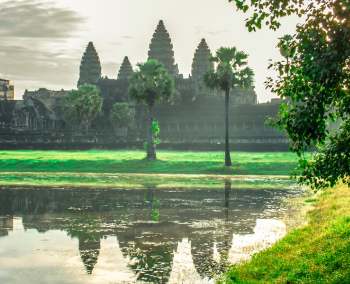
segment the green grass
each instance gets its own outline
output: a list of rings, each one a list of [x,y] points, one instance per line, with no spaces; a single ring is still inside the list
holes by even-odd
[[[185,152],[161,151],[157,152],[157,159],[154,161],[146,160],[144,151],[89,151],[79,152],[57,151],[0,151],[0,172],[61,172],[92,173],[119,173],[170,174],[205,174],[228,175],[286,175],[297,166],[296,155],[291,153],[251,153],[231,152],[232,167],[224,167],[224,152]]]
[[[241,265],[233,266],[226,276],[225,280],[218,283],[243,283],[247,284],[260,283],[337,283],[350,283],[350,189],[346,186],[342,185],[334,189],[325,191],[316,198],[304,200],[314,205],[314,208],[308,212],[307,216],[308,220],[308,225],[302,228],[295,230],[288,234],[279,242],[270,248],[254,255],[251,261]]]
[[[90,173],[34,173],[8,172],[6,173],[0,173],[0,185],[14,185],[37,186],[51,186],[103,188],[144,188],[148,187],[163,188],[168,188],[185,187],[189,189],[206,188],[214,189],[215,187],[223,190],[226,181],[232,181],[232,188],[243,188],[260,189],[264,188],[275,189],[283,189],[297,186],[287,176],[237,176],[197,175],[177,175],[155,174],[112,174]]]

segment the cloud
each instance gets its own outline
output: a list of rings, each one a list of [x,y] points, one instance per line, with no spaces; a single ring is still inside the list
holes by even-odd
[[[130,36],[124,36],[120,38],[128,39],[132,39],[134,37]]]
[[[16,44],[12,44],[0,45],[0,57],[1,67],[0,72],[2,78],[15,80],[15,86],[16,98],[19,99],[25,89],[33,90],[42,87],[59,90],[63,88],[68,89],[75,88],[79,75],[79,66],[83,50],[79,50],[60,48],[53,50],[46,45],[40,45],[41,39],[26,40],[26,44],[18,45],[23,42],[21,40]]]
[[[214,30],[210,28],[202,26],[198,26],[194,27],[195,29],[195,34],[204,34],[217,35],[217,34],[230,32],[230,30],[226,29],[228,30]]]
[[[80,62],[84,49],[80,50],[70,48],[69,42],[77,38],[77,34],[82,30],[81,25],[87,20],[77,12],[68,9],[56,7],[54,2],[47,1],[38,3],[38,1],[32,0],[17,1],[13,0],[0,3],[0,36],[1,40],[0,47],[0,74],[2,78],[15,80],[15,96],[18,100],[26,89],[32,90],[42,87],[59,90],[63,88],[68,89],[75,88],[79,75],[79,68]]]
[[[115,46],[122,46],[125,44],[121,42],[111,42],[108,44]]]
[[[0,4],[0,36],[3,37],[42,38],[59,38],[76,37],[75,32],[78,31],[81,24],[85,23],[86,19],[74,11],[67,9],[55,7],[53,2],[39,3],[29,0],[23,1],[7,1]]]

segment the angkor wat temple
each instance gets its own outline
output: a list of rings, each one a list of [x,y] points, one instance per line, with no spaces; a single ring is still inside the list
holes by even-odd
[[[154,106],[154,120],[159,121],[160,129],[159,137],[164,141],[179,142],[201,142],[218,143],[223,142],[224,132],[224,97],[222,92],[210,90],[203,85],[202,76],[205,71],[215,66],[207,60],[211,52],[206,42],[203,38],[194,52],[191,74],[186,79],[179,73],[178,66],[175,62],[173,47],[170,37],[162,21],[159,22],[149,45],[148,59],[155,59],[163,63],[169,73],[174,77],[175,91],[173,98],[170,102],[162,101]],[[109,120],[110,110],[115,102],[128,102],[134,110],[135,120],[128,130],[127,139],[135,140],[136,136],[141,139],[146,137],[145,119],[147,115],[145,105],[136,105],[128,101],[127,92],[128,85],[127,78],[133,71],[129,58],[125,56],[116,79],[111,79],[106,76],[102,77],[100,60],[97,52],[92,42],[89,43],[81,59],[79,80],[76,85],[87,84],[94,84],[101,90],[100,95],[104,98],[102,110],[99,114],[86,129],[86,134],[95,136],[101,141],[107,141],[110,137],[115,136]],[[64,90],[54,91],[41,88],[39,90],[31,91],[26,90],[22,100],[15,101],[10,105],[5,101],[0,101],[0,118],[2,125],[22,128],[29,133],[41,133],[47,131],[70,137],[74,130],[65,122],[61,109],[61,100],[69,92]],[[236,88],[230,93],[230,131],[231,143],[287,143],[285,133],[279,132],[265,124],[267,116],[273,117],[277,115],[281,99],[272,99],[270,103],[257,104],[257,96],[253,88],[249,90],[243,90]]]

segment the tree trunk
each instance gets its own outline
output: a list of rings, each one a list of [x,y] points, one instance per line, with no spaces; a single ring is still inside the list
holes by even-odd
[[[232,166],[230,155],[229,146],[229,133],[228,120],[228,116],[229,98],[229,88],[227,88],[225,94],[225,166]]]
[[[148,135],[147,150],[147,158],[155,160],[156,158],[155,148],[154,146],[153,135],[151,134],[149,130],[152,125],[153,120],[152,113],[152,107],[149,107],[149,116],[147,119],[147,131]]]
[[[83,134],[83,126],[79,124],[80,125],[76,124],[78,125],[72,125],[74,132],[73,136],[82,136]]]

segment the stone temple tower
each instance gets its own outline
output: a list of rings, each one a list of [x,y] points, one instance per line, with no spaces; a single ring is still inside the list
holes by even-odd
[[[194,55],[191,72],[192,74],[192,78],[195,80],[201,80],[203,75],[206,71],[210,69],[214,69],[214,63],[208,60],[211,55],[212,57],[212,55],[208,46],[204,38],[203,38],[197,48]]]
[[[165,67],[170,75],[174,76],[179,74],[178,67],[175,63],[173,47],[169,34],[165,28],[162,20],[160,20],[158,24],[150,44],[148,54],[148,60],[152,59],[156,59],[157,61],[162,62]]]
[[[191,72],[192,74],[192,78],[193,88],[195,91],[196,96],[199,95],[204,96],[202,95],[207,96],[213,93],[204,85],[202,77],[205,72],[210,69],[214,69],[214,63],[208,60],[211,55],[212,55],[208,46],[204,38],[203,38],[197,48],[194,55]]]
[[[77,86],[85,84],[90,84],[94,85],[98,82],[101,77],[101,66],[99,58],[94,46],[92,42],[89,42],[89,43],[83,55],[80,66],[80,74]]]
[[[116,78],[121,79],[127,80],[126,79],[133,73],[133,69],[129,60],[127,56],[125,56],[122,64],[119,70],[118,77]]]

